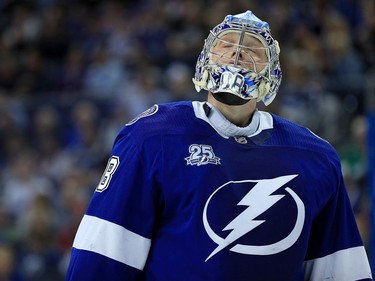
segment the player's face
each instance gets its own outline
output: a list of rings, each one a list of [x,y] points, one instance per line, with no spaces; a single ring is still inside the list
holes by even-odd
[[[256,38],[248,34],[244,35],[243,41],[240,45],[241,33],[235,32],[230,32],[218,37],[217,41],[212,50],[212,55],[211,59],[213,63],[217,64],[232,65],[240,66],[242,68],[250,69],[257,73],[263,70],[268,62],[266,50],[261,42]]]

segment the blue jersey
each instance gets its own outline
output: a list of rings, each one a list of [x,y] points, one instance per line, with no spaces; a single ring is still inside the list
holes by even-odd
[[[79,228],[74,242],[67,278],[71,281],[98,280],[194,281],[223,280],[282,281],[325,280],[351,281],[358,280],[372,280],[368,260],[355,221],[342,177],[339,159],[331,145],[304,128],[267,112],[255,111],[258,122],[250,135],[238,135],[235,127],[209,117],[213,109],[205,102],[178,102],[154,106],[126,125],[116,139],[108,164]]]

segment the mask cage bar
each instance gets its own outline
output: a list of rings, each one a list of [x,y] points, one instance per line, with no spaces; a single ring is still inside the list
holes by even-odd
[[[238,60],[240,55],[241,50],[241,46],[243,42],[245,34],[246,28],[245,24],[244,26],[243,24],[239,40],[239,44],[238,42],[236,57],[234,63],[236,65],[238,64]],[[254,66],[255,68],[255,65]]]

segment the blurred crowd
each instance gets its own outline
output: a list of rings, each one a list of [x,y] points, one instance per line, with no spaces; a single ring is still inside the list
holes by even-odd
[[[76,230],[106,164],[115,136],[124,124],[153,104],[179,100],[205,100],[205,94],[195,92],[191,79],[194,74],[195,64],[209,30],[228,14],[236,14],[250,9],[260,18],[269,22],[274,38],[280,42],[283,82],[275,102],[265,109],[308,127],[314,132],[332,143],[339,153],[348,190],[363,238],[367,246],[369,235],[369,206],[367,180],[367,145],[366,100],[370,94],[374,95],[375,67],[375,2],[371,0],[282,0],[278,1],[264,0],[140,0],[136,1],[62,0],[0,0],[0,281],[56,281],[63,280]]]

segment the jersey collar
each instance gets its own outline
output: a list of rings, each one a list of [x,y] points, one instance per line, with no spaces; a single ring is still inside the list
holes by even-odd
[[[211,104],[207,102],[202,102],[194,101],[192,103],[196,117],[205,121],[211,125],[220,135],[226,138],[238,136],[242,136],[253,137],[259,134],[264,130],[273,128],[273,120],[271,114],[261,111],[256,110],[253,115],[252,121],[248,126],[244,127],[239,127],[232,123],[223,116],[220,111]]]

